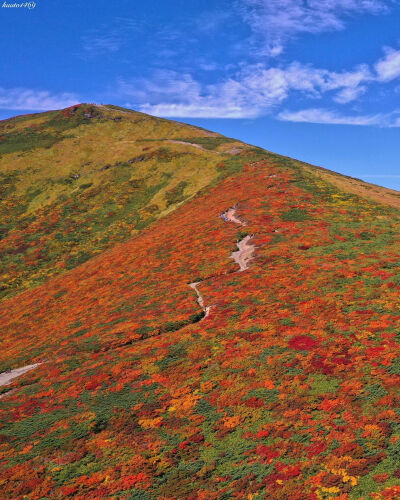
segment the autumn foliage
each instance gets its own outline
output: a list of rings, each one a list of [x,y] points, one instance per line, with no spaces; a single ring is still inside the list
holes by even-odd
[[[400,497],[400,423],[399,410],[400,356],[399,352],[400,212],[341,191],[306,170],[298,162],[242,145],[243,151],[234,155],[216,149],[216,173],[210,182],[132,236],[101,250],[79,265],[46,276],[44,283],[0,301],[1,371],[41,360],[42,364],[7,387],[0,404],[0,498],[118,498],[171,500],[248,499],[391,499]],[[248,270],[241,272],[230,256],[238,239],[254,234],[255,255]],[[210,313],[203,320],[197,298],[189,283],[196,282]],[[245,227],[223,220],[219,215],[234,206]]]

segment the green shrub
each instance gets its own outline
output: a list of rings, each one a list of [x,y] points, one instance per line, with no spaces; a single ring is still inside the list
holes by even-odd
[[[0,155],[12,153],[16,152],[29,151],[39,148],[49,148],[64,137],[58,136],[43,132],[37,132],[33,131],[28,128],[16,133],[16,132],[4,135],[0,141]]]
[[[291,208],[289,211],[282,213],[281,218],[286,221],[302,221],[307,220],[310,218],[306,211],[302,209],[298,208]]]
[[[173,188],[167,191],[165,195],[167,202],[167,207],[174,204],[178,203],[184,200],[185,198],[184,194],[184,190],[187,186],[187,182],[186,181],[182,181]]]

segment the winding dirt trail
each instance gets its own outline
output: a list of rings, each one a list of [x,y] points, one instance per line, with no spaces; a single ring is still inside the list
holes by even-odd
[[[242,226],[247,226],[246,222],[240,220],[236,215],[236,207],[231,207],[233,208],[229,208],[226,212],[222,213],[220,217],[226,222],[232,222],[238,224]]]
[[[237,272],[241,272],[249,269],[249,264],[253,257],[255,249],[254,245],[250,243],[250,242],[254,235],[248,235],[237,243],[238,251],[232,252],[230,257],[238,264],[240,268]]]
[[[239,270],[236,272],[241,272],[249,268],[249,263],[253,257],[253,254],[255,249],[254,245],[249,242],[255,235],[248,235],[238,242],[237,243],[238,251],[232,253],[230,257],[239,265]],[[222,219],[227,222],[233,222],[242,226],[247,226],[246,222],[239,219],[236,214],[237,206],[235,206],[230,208],[225,212],[220,215]]]
[[[39,366],[42,363],[36,363],[31,365],[30,365],[12,370],[8,372],[6,372],[0,373],[0,386],[4,386],[10,384],[14,379],[35,368]]]
[[[177,144],[188,145],[192,146],[206,152],[216,153],[216,151],[210,150],[205,148],[199,144],[183,141],[169,139],[168,142]]]
[[[108,111],[112,111],[112,107],[111,109],[106,106],[107,105],[93,103],[92,105],[96,106],[97,107],[102,108]],[[114,110],[120,112],[118,113],[131,114],[129,111],[125,111],[121,109]]]
[[[235,272],[241,272],[249,269],[249,264],[253,257],[255,248],[251,241],[254,235],[248,235],[236,243],[238,248],[238,250],[232,253],[230,257],[239,265],[239,269]],[[195,290],[198,297],[198,303],[202,309],[204,314],[200,321],[204,320],[209,314],[212,306],[206,306],[203,297],[198,288],[202,281],[198,281],[189,284],[190,287]],[[245,227],[247,223],[239,219],[236,214],[237,207],[233,206],[219,216],[226,222],[232,222]]]
[[[198,285],[202,282],[199,281],[198,282],[194,282],[189,284],[190,287],[194,289],[197,294],[198,298],[198,302],[204,313],[203,317],[200,321],[204,320],[209,314],[211,307],[212,306],[205,306],[203,297],[202,296],[198,289]]]

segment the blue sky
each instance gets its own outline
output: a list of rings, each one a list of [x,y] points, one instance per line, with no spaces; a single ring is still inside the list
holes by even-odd
[[[113,2],[102,0],[82,2],[47,0],[17,4],[1,0],[0,118],[31,112],[64,107],[79,102],[113,103],[161,116],[199,125],[268,149],[375,183],[400,189],[399,139],[400,135],[400,0],[200,0],[120,0]]]

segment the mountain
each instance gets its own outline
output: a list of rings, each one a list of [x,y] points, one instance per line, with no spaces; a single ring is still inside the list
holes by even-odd
[[[2,275],[0,297],[7,297],[26,288],[40,284],[49,277],[77,266],[96,254],[133,235],[167,213],[221,176],[218,164],[239,142],[197,128],[110,106],[79,105],[57,112],[18,117],[3,121],[0,126],[0,187],[1,191],[0,220]]]
[[[0,399],[0,498],[114,498],[175,500],[244,499],[315,499],[396,498],[400,497],[399,332],[400,253],[399,249],[400,217],[398,193],[275,154],[202,129],[111,106],[83,104],[59,111],[18,117],[1,122],[0,143],[1,206]]]

